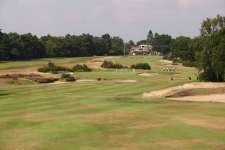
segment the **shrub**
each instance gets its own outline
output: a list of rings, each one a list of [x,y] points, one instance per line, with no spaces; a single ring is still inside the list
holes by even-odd
[[[39,83],[52,83],[56,81],[58,81],[58,79],[56,78],[46,78],[41,77],[37,78],[33,78],[32,81]]]
[[[195,67],[196,65],[196,63],[191,61],[183,61],[183,66],[188,67]]]
[[[130,67],[133,69],[140,69],[147,70],[151,70],[151,66],[147,63],[138,63],[140,64],[135,64]]]
[[[72,75],[68,74],[64,74],[66,73],[62,74],[61,79],[63,79],[69,82],[71,82],[76,81],[75,77],[73,77]]]
[[[49,68],[46,66],[45,66],[41,68],[38,68],[38,72],[40,72],[45,73],[50,72]]]
[[[56,73],[61,72],[71,72],[71,69],[64,67],[60,66],[56,66],[54,63],[50,62],[49,61],[48,65],[38,69],[39,72],[47,73],[48,72]]]
[[[60,78],[65,79],[71,76],[72,75],[68,74],[65,73],[60,76],[62,77]]]
[[[126,68],[124,66],[118,63],[114,63],[110,61],[104,61],[102,65],[100,66],[103,68],[108,68],[115,69],[119,69]]]
[[[93,71],[89,68],[88,67],[88,66],[84,64],[83,65],[79,65],[79,64],[75,66],[72,68],[72,71],[77,72],[90,72]]]
[[[67,82],[73,82],[77,80],[73,77],[71,76],[65,79]]]

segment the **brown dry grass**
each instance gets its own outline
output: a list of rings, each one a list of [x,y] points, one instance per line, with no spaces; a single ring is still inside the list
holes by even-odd
[[[99,124],[106,124],[104,123],[111,124],[115,124],[121,121],[126,118],[126,119],[128,118],[132,118],[134,113],[125,112],[115,113],[109,113],[105,112],[107,113],[93,113],[85,115],[80,115],[79,118],[84,121],[87,122]]]
[[[186,124],[199,127],[206,128],[214,129],[219,130],[223,130],[221,131],[225,130],[225,117],[223,118],[218,119],[214,118],[210,118],[196,117],[188,117],[184,118],[179,118],[177,119],[185,123]]]
[[[32,114],[28,113],[30,114],[25,114],[21,117],[21,121],[22,120],[26,122],[35,123],[43,123],[53,121],[60,119],[60,116],[56,115],[58,116],[54,115],[46,115]]]
[[[5,145],[4,149],[7,150],[28,150],[35,149],[41,146],[43,144],[39,141],[35,140],[33,140],[29,138],[30,134],[31,131],[23,129],[14,129],[12,130],[8,133],[9,137],[7,141],[10,144]]]
[[[130,127],[136,129],[141,129],[139,130],[143,129],[158,128],[166,127],[167,125],[164,123],[156,123],[144,122],[140,122],[136,124],[135,124],[132,126]]]

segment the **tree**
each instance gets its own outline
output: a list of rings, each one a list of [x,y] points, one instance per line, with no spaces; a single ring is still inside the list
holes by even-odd
[[[107,51],[110,51],[112,47],[111,38],[112,37],[108,34],[106,34],[102,35],[102,36],[104,48],[104,54],[107,54]]]
[[[124,48],[124,44],[123,40],[119,37],[114,37],[112,39],[111,38],[112,48],[109,53],[111,55],[118,55],[123,54]]]
[[[217,17],[212,19],[208,18],[202,22],[201,31],[201,37],[203,40],[203,49],[200,53],[200,59],[198,60],[199,64],[199,68],[202,72],[201,77],[206,80],[211,81],[217,81],[215,82],[221,81],[225,81],[225,30],[225,17],[224,17],[217,15]]]
[[[126,42],[126,49],[130,49],[135,46],[135,45],[134,41],[130,40],[129,40],[127,44]]]
[[[209,18],[208,18],[202,22],[201,27],[201,36],[209,36],[214,33],[218,31],[220,31],[220,30],[225,28],[225,16],[223,17],[219,15],[215,16],[217,17],[211,19]]]
[[[153,47],[156,51],[160,52],[165,55],[171,52],[170,45],[172,41],[172,37],[169,35],[164,35],[166,34],[159,35],[161,34],[156,33],[152,43]]]
[[[147,36],[147,40],[146,40],[148,44],[152,44],[153,38],[154,38],[153,33],[150,29]]]
[[[137,42],[137,45],[146,44],[147,44],[147,41],[145,40],[141,40]]]
[[[195,60],[195,56],[194,52],[191,47],[191,42],[192,42],[190,38],[188,37],[187,37],[182,36],[178,37],[172,41],[171,46],[172,54],[172,58],[177,59],[177,58],[181,59],[185,61],[189,61],[193,62]]]

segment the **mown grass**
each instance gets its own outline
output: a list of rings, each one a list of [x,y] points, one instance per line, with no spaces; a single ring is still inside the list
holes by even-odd
[[[114,71],[109,71],[85,73],[76,73],[75,76],[84,79],[95,79],[100,77],[110,79],[128,79],[137,80],[137,83],[117,83],[113,81],[86,83],[73,83],[54,85],[8,85],[0,88],[0,150],[51,150],[55,149],[72,150],[113,150],[128,149],[135,150],[164,149],[171,150],[175,149],[180,150],[197,149],[195,150],[225,149],[225,105],[217,103],[203,103],[179,102],[160,100],[146,100],[141,97],[142,93],[189,82],[188,77],[191,76],[195,77],[196,70],[192,68],[185,68],[179,65],[177,67],[177,74],[173,74],[174,80],[170,81],[171,75],[162,73],[160,71],[161,64],[160,57],[115,57],[113,61],[124,63],[127,65],[137,62],[144,62],[148,61],[154,67],[149,73],[158,73],[150,77],[142,77],[138,75],[139,71],[134,72],[131,70],[118,72]],[[190,122],[182,120],[190,120]]]
[[[9,69],[23,68],[28,67],[37,67],[45,65],[49,62],[54,62],[58,64],[59,65],[65,65],[70,64],[83,63],[91,59],[88,57],[80,57],[78,58],[48,58],[38,59],[23,61],[0,61],[0,70]]]

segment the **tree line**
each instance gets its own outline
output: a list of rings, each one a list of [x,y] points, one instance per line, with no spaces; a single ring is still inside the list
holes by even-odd
[[[37,58],[56,57],[73,57],[90,56],[99,55],[97,56],[108,55],[119,55],[123,54],[123,50],[124,44],[123,40],[119,37],[112,37],[108,34],[105,34],[100,37],[97,37],[89,34],[75,35],[70,35],[62,36],[58,37],[49,35],[38,38],[37,36],[30,33],[21,35],[17,33],[4,33],[0,31],[0,60],[24,60]]]
[[[38,37],[29,33],[20,35],[17,33],[4,33],[0,31],[0,60],[23,60],[36,58],[55,57],[72,57],[91,56],[98,55],[96,56],[111,55],[122,55],[124,52],[124,45],[126,45],[126,49],[142,44],[152,44],[154,49],[162,54],[164,58],[180,62],[187,66],[195,66],[199,68],[200,78],[210,81],[225,81],[225,17],[218,15],[214,18],[208,18],[203,21],[201,25],[200,35],[194,38],[182,36],[175,38],[167,34],[152,33],[151,29],[148,33],[147,38],[136,43],[131,40],[126,44],[120,37],[112,37],[108,34],[104,34],[100,38],[89,34],[75,35],[69,35],[58,37],[49,35],[38,38]]]

